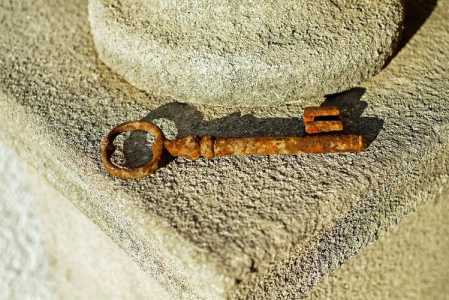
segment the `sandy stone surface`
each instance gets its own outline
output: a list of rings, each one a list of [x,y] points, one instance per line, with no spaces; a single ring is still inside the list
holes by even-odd
[[[394,226],[386,233],[382,234],[377,242],[369,246],[334,272],[326,276],[317,286],[307,300],[321,300],[325,299],[340,300],[382,300],[386,299],[421,300],[447,300],[449,293],[449,262],[447,258],[449,254],[449,190],[445,189],[441,197],[431,199],[417,211],[406,217],[398,226]],[[449,182],[445,182],[447,188]]]
[[[89,11],[92,34],[100,57],[108,66],[137,87],[157,96],[171,96],[178,101],[225,106],[242,105],[250,106],[273,105],[290,102],[296,102],[303,98],[341,92],[377,74],[397,48],[403,25],[404,9],[401,0],[372,1],[368,0],[320,0],[254,1],[176,0],[151,1],[143,0],[89,0]]]
[[[18,300],[23,299],[55,299],[54,282],[49,265],[49,258],[44,246],[42,226],[36,208],[36,199],[34,182],[23,179],[26,172],[14,152],[0,144],[0,264],[0,299]]]
[[[179,104],[169,97],[154,97],[133,87],[107,68],[97,56],[88,21],[88,4],[86,0],[26,0],[0,3],[0,112],[0,139],[13,148],[51,184],[92,220],[177,299],[258,298],[296,298],[309,294],[323,276],[336,270],[341,264],[377,239],[379,234],[430,199],[441,194],[449,173],[449,51],[449,0],[417,2],[416,15],[432,14],[401,51],[381,73],[366,83],[338,96],[312,98],[269,108],[221,107]],[[124,121],[143,118],[162,120],[163,129],[182,136],[191,133],[224,136],[278,135],[301,134],[301,110],[306,106],[325,102],[342,106],[351,122],[350,130],[366,135],[372,142],[366,152],[359,154],[229,158],[191,162],[180,158],[170,162],[155,174],[141,181],[123,181],[107,176],[99,163],[99,141],[113,126]]]
[[[23,164],[15,152],[0,143],[0,300],[21,300],[25,299],[52,300],[96,299],[101,300],[119,299],[128,300],[148,299],[149,294],[152,300],[167,300],[171,297],[160,287],[156,281],[141,270],[137,264],[69,201],[53,190],[43,179]]]

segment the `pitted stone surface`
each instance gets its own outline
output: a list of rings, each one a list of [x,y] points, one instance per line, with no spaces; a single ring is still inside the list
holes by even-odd
[[[241,105],[251,106],[270,105],[298,101],[303,98],[339,92],[349,88],[376,74],[385,64],[396,49],[402,29],[404,12],[401,0],[372,1],[368,0],[264,1],[166,0],[159,1],[135,0],[90,0],[89,7],[91,29],[100,58],[111,68],[137,87],[155,95],[170,96],[181,102],[200,103],[224,106]]]
[[[378,237],[379,232],[388,228],[425,202],[443,192],[449,173],[449,29],[449,0],[440,0],[427,22],[382,72],[359,88],[327,100],[350,108],[355,116],[363,115],[354,127],[374,139],[367,151],[361,154],[231,158],[190,162],[182,159],[173,160],[153,175],[141,181],[123,181],[107,176],[99,161],[99,143],[102,136],[118,123],[142,118],[159,119],[161,125],[182,136],[190,133],[222,136],[283,135],[301,132],[300,117],[305,106],[322,104],[324,98],[306,99],[294,104],[258,108],[193,106],[171,102],[170,98],[152,97],[123,81],[97,58],[88,22],[87,0],[25,0],[0,2],[0,118],[2,142],[14,147],[23,159],[34,167],[59,191],[69,199],[160,282],[177,299],[213,299],[253,297],[257,299],[298,298],[309,293],[325,274],[330,273]],[[432,2],[425,0],[419,9]]]

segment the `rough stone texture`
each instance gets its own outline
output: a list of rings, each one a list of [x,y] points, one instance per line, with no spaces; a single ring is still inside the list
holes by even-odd
[[[297,101],[301,98],[339,92],[356,85],[375,74],[381,69],[397,47],[403,23],[403,8],[401,0],[372,1],[368,0],[325,0],[311,1],[305,0],[263,1],[167,0],[159,1],[137,0],[89,0],[90,21],[95,43],[101,59],[132,84],[154,95],[171,96],[183,102],[231,106],[237,104],[249,106],[272,105]]]
[[[382,300],[386,299],[409,300],[447,300],[449,293],[449,262],[447,258],[449,254],[449,193],[447,189],[444,196],[431,201],[407,218],[398,226],[379,238],[378,242],[368,247],[342,267],[322,281],[314,290],[308,300],[321,300],[325,299],[346,300]]]
[[[141,181],[123,181],[108,177],[99,164],[99,141],[116,123],[144,117],[151,119],[167,119],[160,124],[175,124],[179,135],[191,133],[224,136],[247,136],[259,134],[286,135],[302,131],[300,116],[305,106],[321,104],[324,98],[307,99],[293,105],[280,105],[273,108],[227,108],[185,105],[171,102],[170,98],[154,98],[123,82],[97,59],[89,30],[86,0],[26,0],[0,3],[1,36],[0,47],[0,139],[14,148],[24,160],[34,167],[61,193],[90,218],[177,298],[275,298],[279,296],[297,298],[308,294],[324,275],[331,272],[378,237],[379,233],[398,222],[407,214],[442,193],[449,174],[449,51],[449,0],[437,1],[434,13],[381,74],[360,87],[338,96],[328,97],[327,102],[343,106],[353,119],[352,129],[367,135],[373,141],[367,151],[359,155],[312,155],[280,157],[259,157],[190,161],[179,159],[170,162],[155,174]],[[432,11],[434,1],[419,2],[417,15]]]
[[[98,299],[102,300],[117,299],[148,299],[149,294],[153,300],[164,300],[169,299],[167,292],[153,279],[141,270],[135,262],[94,224],[66,199],[56,192],[41,178],[24,166],[14,152],[0,144],[0,247],[1,251],[0,262],[0,299],[5,300],[38,299],[46,300],[55,299]]]
[[[36,205],[39,217],[41,220],[46,251],[50,261],[50,271],[54,279],[55,293],[56,299],[94,299],[103,300],[118,299],[129,300],[148,299],[150,295],[152,300],[162,300],[170,299],[169,294],[156,280],[147,274],[121,249],[94,224],[65,198],[53,190],[41,188],[34,189],[35,192],[46,197],[38,196]]]
[[[0,299],[147,299],[150,294],[152,300],[166,300],[170,297],[146,274],[139,270],[135,263],[70,203],[27,169],[12,151],[0,145],[0,246],[2,250],[0,259]],[[430,202],[408,217],[389,233],[380,237],[376,244],[368,247],[317,286],[308,300],[333,299],[354,300],[413,299],[446,300],[449,293],[449,263],[447,259],[449,248],[449,199],[447,195]]]
[[[35,196],[32,192],[34,186],[28,181],[22,180],[24,173],[23,166],[19,162],[14,152],[6,148],[0,144],[0,261],[0,299],[9,299],[13,300],[26,299],[53,299],[54,291],[54,284],[42,237],[42,227],[35,209]]]

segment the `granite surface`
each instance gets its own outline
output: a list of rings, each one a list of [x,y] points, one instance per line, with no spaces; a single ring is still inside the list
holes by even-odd
[[[92,220],[178,299],[301,297],[308,294],[324,275],[331,272],[377,238],[379,234],[430,198],[443,192],[449,172],[449,79],[449,51],[449,0],[414,2],[409,26],[403,48],[380,74],[368,82],[345,93],[324,98],[311,98],[295,104],[261,108],[224,108],[176,103],[172,98],[156,98],[134,88],[114,74],[97,58],[90,32],[86,0],[66,1],[26,0],[0,3],[0,112],[0,139],[12,147],[52,185]],[[141,181],[124,181],[108,177],[100,166],[98,151],[100,138],[119,122],[141,118],[158,119],[164,130],[173,130],[174,124],[179,135],[208,133],[220,136],[283,135],[302,132],[300,116],[305,106],[324,103],[340,104],[351,121],[351,130],[365,134],[371,142],[367,151],[359,154],[235,158],[191,161],[179,159],[170,162],[155,174]],[[421,28],[415,21],[423,21],[431,14]]]

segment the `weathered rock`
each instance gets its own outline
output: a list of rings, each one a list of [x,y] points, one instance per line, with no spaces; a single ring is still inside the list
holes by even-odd
[[[194,1],[180,0],[176,1],[120,0],[90,0],[89,8],[92,31],[100,58],[109,66],[132,84],[153,94],[174,97],[180,101],[218,105],[270,105],[296,101],[300,98],[325,95],[347,89],[376,74],[393,54],[398,43],[403,21],[403,7],[400,0],[373,1],[369,0],[267,1],[224,1],[202,0]]]

